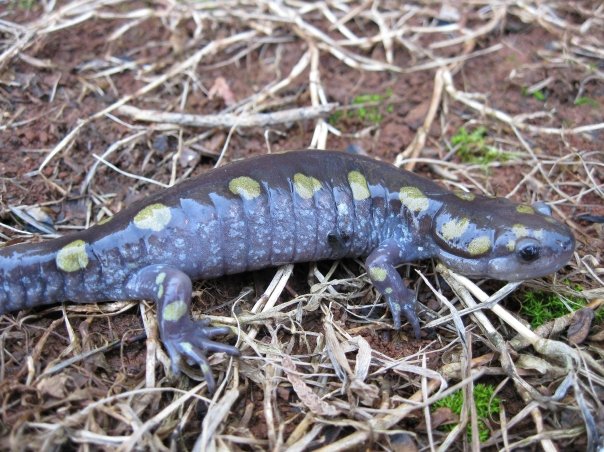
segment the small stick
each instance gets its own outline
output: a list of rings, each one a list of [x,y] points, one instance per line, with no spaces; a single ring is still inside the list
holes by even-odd
[[[335,103],[331,103],[314,107],[303,107],[268,113],[244,114],[240,115],[232,114],[200,115],[164,112],[153,110],[144,110],[125,105],[118,108],[118,113],[130,116],[132,119],[140,121],[177,124],[182,126],[216,128],[249,127],[264,127],[272,125],[312,119],[328,116],[339,106]]]
[[[595,131],[604,129],[604,122],[576,127],[567,129],[563,128],[541,127],[523,123],[516,118],[506,113],[487,106],[471,98],[467,93],[459,91],[454,86],[451,73],[446,70],[443,74],[446,92],[454,99],[481,113],[492,117],[504,123],[521,130],[525,130],[535,134],[564,135],[572,135]]]
[[[434,85],[432,99],[426,116],[424,122],[416,134],[413,140],[403,152],[397,155],[394,164],[398,167],[402,166],[405,160],[409,157],[412,159],[405,164],[405,169],[409,171],[413,171],[417,162],[416,158],[419,156],[420,151],[424,148],[429,131],[433,122],[442,99],[443,87],[443,70],[441,67],[436,73],[434,79]]]

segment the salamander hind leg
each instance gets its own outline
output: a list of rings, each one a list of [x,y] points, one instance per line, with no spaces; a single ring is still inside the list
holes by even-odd
[[[420,330],[419,319],[416,312],[416,301],[414,293],[404,285],[404,283],[395,266],[403,262],[400,246],[394,240],[387,240],[378,246],[368,257],[366,261],[367,270],[374,287],[383,295],[389,306],[393,320],[395,329],[400,329],[401,325],[401,312],[412,326],[416,338],[420,338]]]
[[[239,356],[239,351],[236,347],[212,340],[217,336],[226,335],[231,331],[228,327],[212,327],[207,319],[196,321],[190,317],[190,308],[192,285],[190,278],[184,273],[176,268],[160,265],[152,265],[144,268],[136,273],[130,280],[128,284],[129,295],[133,298],[153,299],[157,304],[159,327],[161,338],[170,356],[174,373],[178,374],[181,369],[181,359],[199,366],[207,383],[209,391],[213,392],[215,383],[207,357],[205,353],[222,352],[232,356]]]

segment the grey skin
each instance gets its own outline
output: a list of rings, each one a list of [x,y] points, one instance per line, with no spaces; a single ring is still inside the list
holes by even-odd
[[[150,196],[118,213],[107,223],[43,243],[14,245],[0,250],[0,313],[69,300],[79,303],[112,300],[150,299],[157,303],[161,337],[171,357],[175,373],[179,371],[181,358],[200,366],[211,390],[215,385],[205,353],[222,352],[235,356],[239,353],[235,347],[212,340],[216,336],[226,334],[229,329],[190,319],[191,281],[290,263],[365,256],[367,269],[375,288],[384,296],[390,308],[396,329],[401,327],[401,313],[408,320],[416,336],[420,335],[414,295],[405,285],[395,268],[398,264],[435,257],[454,270],[468,275],[515,281],[543,276],[564,266],[573,253],[575,241],[568,227],[553,218],[542,203],[533,208],[504,199],[449,192],[428,180],[371,158],[339,152],[310,150],[260,156],[227,165]]]

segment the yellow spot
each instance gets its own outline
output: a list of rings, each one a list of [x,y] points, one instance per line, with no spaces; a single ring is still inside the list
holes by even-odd
[[[522,224],[517,223],[512,226],[512,232],[515,236],[515,239],[510,239],[506,245],[506,248],[511,252],[515,250],[516,243],[516,239],[519,238],[525,237],[529,235],[527,227]]]
[[[520,238],[528,236],[528,230],[525,225],[519,224],[514,224],[512,227],[512,231],[517,238]]]
[[[515,239],[511,239],[507,242],[506,247],[510,252],[513,252],[515,249],[516,241]]]
[[[135,226],[141,229],[149,229],[158,232],[165,228],[171,219],[171,212],[170,208],[160,203],[156,203],[148,206],[141,210],[133,219]]]
[[[321,182],[316,178],[307,176],[301,173],[296,173],[294,176],[294,185],[295,189],[299,196],[305,199],[309,199],[313,197],[314,193],[318,191],[322,188]]]
[[[385,294],[391,294],[393,293],[393,289],[391,287],[387,287],[384,291]]]
[[[233,179],[229,182],[229,189],[232,193],[240,196],[247,200],[251,200],[261,195],[261,188],[259,183],[255,180],[249,177],[245,176],[241,176]]]
[[[460,190],[456,190],[454,193],[457,197],[463,200],[468,201],[472,201],[475,199],[475,195],[473,193],[467,192]]]
[[[484,254],[488,252],[491,248],[491,241],[489,237],[485,236],[479,236],[470,241],[468,245],[468,251],[471,256],[476,256]]]
[[[400,189],[399,197],[401,202],[410,210],[414,212],[420,212],[427,209],[429,205],[429,200],[418,188],[410,186],[405,186]]]
[[[155,281],[158,286],[158,290],[157,295],[158,299],[161,299],[164,293],[164,288],[163,283],[165,279],[166,275],[166,273],[164,272],[160,272],[157,276]]]
[[[60,250],[58,252],[56,256],[56,263],[58,268],[66,272],[72,272],[84,269],[88,265],[89,261],[86,251],[86,243],[82,240],[76,240],[66,245]]]
[[[461,237],[467,229],[469,225],[469,218],[462,218],[460,219],[453,219],[443,224],[441,228],[441,235],[446,241],[450,241],[457,238]]]
[[[385,280],[387,276],[387,272],[385,268],[381,267],[370,267],[370,268],[369,272],[372,279],[376,281],[383,281]]]
[[[558,224],[558,221],[554,218],[550,216],[544,216],[545,221],[546,221],[551,224]]]
[[[178,321],[187,313],[188,309],[187,304],[181,300],[177,300],[165,306],[163,310],[163,319],[169,321]]]
[[[530,206],[522,204],[516,207],[516,211],[519,213],[526,214],[534,214],[535,212],[534,208]]]
[[[368,186],[366,179],[363,174],[358,171],[352,171],[348,173],[348,179],[352,192],[354,200],[360,201],[369,198],[370,194]]]

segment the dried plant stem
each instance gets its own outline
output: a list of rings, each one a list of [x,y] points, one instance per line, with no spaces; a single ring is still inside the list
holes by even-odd
[[[562,128],[541,127],[527,124],[508,114],[499,110],[489,107],[473,99],[466,93],[458,91],[454,86],[452,76],[450,72],[444,70],[443,75],[445,88],[447,92],[452,98],[485,115],[490,116],[512,127],[532,133],[537,134],[563,135],[570,134],[577,134],[593,132],[604,129],[604,122],[600,123],[566,129]]]
[[[407,171],[413,171],[417,162],[416,160],[424,146],[432,124],[436,116],[437,111],[442,99],[443,87],[443,75],[444,69],[440,68],[436,73],[434,79],[434,85],[432,97],[428,112],[421,127],[415,135],[413,140],[402,153],[398,154],[394,163],[397,166],[401,167],[406,159],[412,160],[404,164]]]
[[[267,113],[200,115],[164,112],[151,110],[143,110],[130,106],[122,106],[116,112],[129,116],[134,120],[147,122],[176,124],[182,126],[210,128],[227,128],[266,127],[274,125],[314,119],[324,117],[332,113],[337,108],[337,104],[331,103],[330,104],[308,107],[304,107]]]

